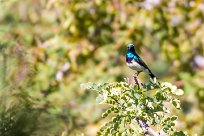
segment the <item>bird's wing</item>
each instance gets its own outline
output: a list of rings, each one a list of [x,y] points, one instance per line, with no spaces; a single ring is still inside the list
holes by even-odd
[[[142,59],[141,59],[138,55],[134,57],[134,60],[138,62],[136,63],[138,63],[142,66],[149,70],[148,66],[144,63]]]
[[[138,63],[147,69],[148,69],[149,73],[149,74],[151,77],[152,78],[156,77],[155,76],[148,67],[137,54],[134,58],[135,62],[136,60],[137,62]]]

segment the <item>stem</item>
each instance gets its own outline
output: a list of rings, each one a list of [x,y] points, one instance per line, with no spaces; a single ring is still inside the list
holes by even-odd
[[[151,135],[154,136],[159,136],[161,135],[156,132],[151,128],[149,126],[147,123],[148,122],[144,120],[139,118],[136,118],[137,121],[139,125],[143,130],[145,132],[145,136]],[[138,85],[138,89],[140,89],[139,83],[137,79],[138,73],[135,73],[133,76],[135,83],[136,84]]]
[[[115,98],[111,96],[112,99],[118,104],[120,104]]]
[[[133,76],[135,83],[133,83],[138,85],[138,89],[140,89],[140,87],[139,83],[137,79],[139,73],[135,73]]]
[[[151,128],[149,126],[146,121],[139,118],[136,119],[138,123],[143,130],[144,132],[145,130],[145,135],[148,136],[148,134],[155,136],[159,136],[161,135],[156,132]]]

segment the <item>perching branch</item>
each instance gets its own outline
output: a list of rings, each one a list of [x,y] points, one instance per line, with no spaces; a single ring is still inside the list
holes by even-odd
[[[138,89],[140,89],[140,87],[139,83],[137,79],[139,73],[135,73],[133,76],[135,82],[133,83],[138,85]]]
[[[138,123],[143,130],[144,132],[145,130],[145,135],[148,136],[149,134],[155,136],[159,136],[161,135],[156,132],[151,128],[149,126],[146,121],[139,118],[136,119]],[[136,84],[138,85],[138,89],[140,89],[139,83],[137,79],[137,75],[139,74],[135,73],[133,76],[135,83]]]
[[[143,130],[144,132],[145,130],[145,135],[148,136],[148,134],[155,136],[159,136],[161,135],[156,132],[151,128],[149,126],[146,121],[145,121],[141,119],[138,118],[136,119],[138,123]]]

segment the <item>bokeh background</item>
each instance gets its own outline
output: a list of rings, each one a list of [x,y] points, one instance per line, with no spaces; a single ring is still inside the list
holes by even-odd
[[[200,0],[142,0],[138,1],[132,0],[0,0],[0,100],[0,135],[5,136],[76,136],[83,135],[93,136],[105,121],[100,117],[106,106],[99,106],[95,100],[97,94],[80,88],[80,83],[93,82],[100,83],[118,81],[123,81],[125,77],[131,77],[134,72],[126,66],[125,59],[126,48],[128,43],[134,43],[137,51],[161,82],[164,81],[170,82],[183,89],[185,93],[181,98],[182,110],[179,112],[172,108],[172,113],[178,115],[178,120],[176,126],[178,130],[182,130],[196,136],[204,135],[204,1]],[[145,74],[140,74],[140,82],[148,82],[148,76]]]

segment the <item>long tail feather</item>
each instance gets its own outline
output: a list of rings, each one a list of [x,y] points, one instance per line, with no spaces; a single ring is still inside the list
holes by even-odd
[[[149,75],[153,80],[156,76],[154,74],[150,73]]]
[[[150,71],[149,75],[152,79],[156,78],[156,76]]]
[[[149,75],[152,79],[157,78],[151,71],[152,70],[148,69],[148,73]]]

